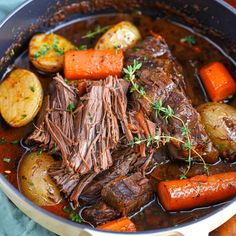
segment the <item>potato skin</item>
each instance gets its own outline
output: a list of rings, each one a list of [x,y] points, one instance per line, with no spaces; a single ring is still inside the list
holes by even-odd
[[[230,105],[214,102],[210,102],[199,106],[197,109],[201,116],[202,121],[210,138],[222,157],[230,161],[236,161],[236,109]]]
[[[21,192],[29,199],[36,204],[40,206],[46,206],[55,205],[59,203],[62,199],[59,190],[50,177],[47,173],[48,168],[52,165],[55,161],[52,156],[45,153],[31,152],[33,153],[26,154],[21,160],[18,167],[18,185]]]
[[[140,39],[141,41],[141,35],[137,27],[130,22],[126,21],[123,21],[119,23],[110,28],[106,33],[105,32],[98,41],[95,47],[96,50],[111,49],[117,48],[126,50],[125,49],[133,47]]]
[[[5,121],[11,126],[16,127],[20,127],[25,125],[32,121],[37,114],[42,104],[43,96],[43,92],[42,87],[40,82],[35,74],[27,70],[18,68],[9,73],[0,85],[0,108],[1,114]]]
[[[44,72],[54,73],[62,70],[63,66],[64,57],[64,53],[74,48],[74,45],[69,42],[68,40],[61,36],[53,33],[49,34],[47,34],[42,33],[40,34],[34,35],[29,44],[29,58],[33,65],[38,69]]]

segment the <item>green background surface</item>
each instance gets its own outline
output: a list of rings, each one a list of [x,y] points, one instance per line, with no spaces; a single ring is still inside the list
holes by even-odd
[[[51,233],[37,224],[31,220],[13,205],[7,198],[1,190],[0,191],[0,236],[55,236],[55,234]],[[1,21],[11,12],[15,9],[22,3],[26,0],[0,0],[0,21]]]

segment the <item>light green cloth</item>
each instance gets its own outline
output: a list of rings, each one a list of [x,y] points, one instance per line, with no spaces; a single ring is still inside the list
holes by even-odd
[[[10,202],[1,190],[0,191],[0,236],[52,236],[56,235],[48,231],[36,223],[31,220],[18,209],[14,204]]]
[[[1,190],[0,191],[0,236],[55,236],[55,234],[53,234],[31,220],[25,215],[8,200]],[[13,10],[25,0],[0,0],[0,21],[1,21]]]

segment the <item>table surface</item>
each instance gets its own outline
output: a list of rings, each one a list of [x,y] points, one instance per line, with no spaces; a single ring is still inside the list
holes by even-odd
[[[236,236],[236,214],[235,216],[231,218],[231,219],[221,226],[212,232],[211,231],[210,236]],[[23,0],[14,0],[6,1],[0,0],[0,20],[6,16],[12,9],[16,8],[17,4],[18,5],[25,1]],[[236,0],[226,0],[228,3],[235,7],[236,7]],[[40,234],[40,236],[43,236],[43,234]],[[15,236],[13,235],[11,234],[11,236]]]

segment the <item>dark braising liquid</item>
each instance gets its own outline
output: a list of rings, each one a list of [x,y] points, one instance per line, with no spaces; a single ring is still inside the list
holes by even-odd
[[[55,30],[55,32],[65,37],[78,46],[85,44],[90,48],[94,46],[99,36],[92,39],[82,39],[81,37],[91,30],[93,31],[97,25],[104,26],[114,24],[123,20],[128,20],[133,22],[139,29],[143,37],[149,34],[150,30],[158,33],[164,37],[168,44],[172,53],[176,58],[178,62],[182,65],[187,87],[187,94],[192,101],[193,105],[196,106],[209,101],[198,76],[196,71],[204,65],[212,61],[219,61],[225,64],[231,74],[236,74],[235,66],[231,59],[222,53],[220,48],[215,47],[207,39],[197,35],[183,26],[167,20],[159,19],[155,19],[141,14],[138,12],[131,15],[122,14],[101,16],[94,17],[81,21],[62,26]],[[184,212],[172,213],[165,212],[156,199],[151,203],[140,213],[135,214],[132,219],[139,231],[153,229],[176,226],[182,223],[196,219],[213,211],[223,205],[213,206]],[[4,138],[6,142],[4,145],[0,145],[0,172],[4,174],[15,187],[17,187],[17,165],[23,154],[27,149],[22,146],[9,143],[14,140],[21,140],[33,130],[33,123],[21,128],[12,128],[5,123],[0,117],[0,138]],[[15,62],[14,67],[19,67],[26,68],[37,74],[43,86],[45,92],[47,92],[47,87],[51,80],[53,75],[39,73],[28,61],[28,52],[26,51],[19,56]],[[180,44],[180,38],[195,34],[195,36],[199,50],[195,50]],[[65,216],[62,211],[62,203],[57,206],[45,208],[61,216]],[[228,164],[230,170],[235,170],[236,164]],[[4,156],[12,159],[9,163],[3,161]],[[227,101],[232,105],[236,107],[236,101]],[[10,174],[6,174],[6,171],[10,171]]]

